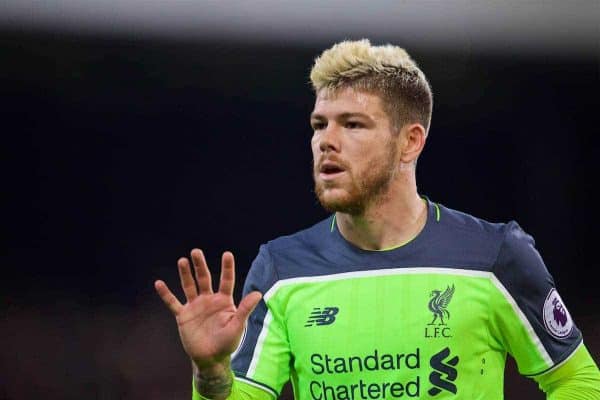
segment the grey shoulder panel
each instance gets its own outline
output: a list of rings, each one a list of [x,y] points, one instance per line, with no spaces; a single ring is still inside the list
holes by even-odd
[[[532,326],[554,363],[558,363],[564,360],[576,347],[582,339],[580,332],[573,320],[558,292],[554,281],[535,246],[533,238],[522,230],[516,222],[510,222],[506,227],[504,239],[493,269],[494,274],[511,295]]]

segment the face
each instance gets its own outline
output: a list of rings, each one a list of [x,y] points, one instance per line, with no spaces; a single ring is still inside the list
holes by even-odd
[[[311,115],[311,125],[314,132],[311,143],[313,155],[313,172],[315,184],[315,192],[322,206],[329,211],[337,211],[357,215],[362,214],[366,207],[380,200],[386,193],[395,175],[399,164],[397,143],[398,137],[392,130],[392,125],[387,115],[383,110],[380,97],[374,94],[358,91],[351,88],[344,88],[331,93],[320,91],[317,96],[314,109]]]

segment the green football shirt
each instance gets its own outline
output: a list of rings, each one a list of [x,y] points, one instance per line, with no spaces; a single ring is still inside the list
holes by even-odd
[[[232,360],[236,388],[277,398],[285,382],[291,381],[296,399],[306,400],[445,399],[502,399],[505,361],[508,353],[514,356],[521,374],[533,376],[543,373],[566,361],[582,343],[581,333],[574,324],[531,238],[515,223],[493,224],[428,201],[428,218],[423,230],[415,239],[400,247],[384,251],[367,251],[355,247],[341,236],[332,217],[293,235],[282,237],[263,245],[249,272],[243,293],[257,290],[263,293],[263,299],[250,317],[241,343]]]

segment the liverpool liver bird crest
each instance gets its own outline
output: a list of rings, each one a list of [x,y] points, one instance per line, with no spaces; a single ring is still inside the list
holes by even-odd
[[[428,308],[434,315],[433,321],[427,325],[434,325],[436,321],[439,317],[438,325],[446,325],[443,318],[450,319],[450,314],[447,307],[454,293],[455,289],[454,285],[450,286],[447,286],[447,288],[443,293],[439,290],[433,290],[430,295],[431,299],[428,304]]]

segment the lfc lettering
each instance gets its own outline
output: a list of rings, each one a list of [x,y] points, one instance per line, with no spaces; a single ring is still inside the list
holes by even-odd
[[[426,326],[425,329],[425,337],[428,338],[436,338],[441,337],[448,338],[452,337],[451,332],[449,327],[445,326]]]

